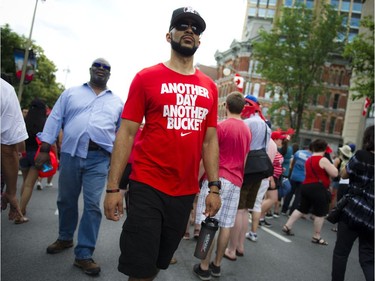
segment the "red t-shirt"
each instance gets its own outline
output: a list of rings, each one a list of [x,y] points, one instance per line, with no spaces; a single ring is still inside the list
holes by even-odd
[[[330,178],[326,171],[319,166],[319,161],[325,156],[321,156],[317,155],[318,156],[313,156],[309,157],[305,163],[305,179],[303,183],[303,184],[316,183],[320,180],[323,184],[325,188],[329,188],[330,182]]]
[[[130,86],[128,98],[124,106],[122,118],[141,123],[145,116],[145,124],[138,142],[134,145],[134,159],[130,179],[147,184],[169,195],[176,196],[194,194],[199,191],[198,180],[199,163],[201,159],[202,146],[207,127],[217,127],[218,92],[215,83],[207,76],[197,69],[194,75],[183,75],[169,69],[161,63],[145,69],[137,73]]]
[[[219,176],[226,179],[236,186],[241,187],[243,182],[245,158],[250,148],[251,138],[251,134],[250,130],[242,120],[233,118],[229,118],[219,123],[218,122],[217,131],[220,151],[219,158]]]

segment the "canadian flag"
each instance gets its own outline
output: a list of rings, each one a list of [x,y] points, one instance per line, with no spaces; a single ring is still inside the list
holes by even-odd
[[[234,77],[234,83],[236,84],[238,91],[242,93],[243,91],[244,78],[237,73],[236,73]]]
[[[368,108],[371,104],[371,99],[368,97],[366,97],[362,113],[363,116],[366,116],[367,114]]]

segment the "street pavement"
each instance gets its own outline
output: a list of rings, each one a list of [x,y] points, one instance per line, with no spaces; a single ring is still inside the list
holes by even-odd
[[[103,218],[95,252],[93,258],[100,265],[102,270],[99,276],[95,277],[87,276],[78,268],[73,266],[74,256],[73,248],[52,256],[46,253],[46,247],[57,239],[58,231],[58,218],[56,214],[57,176],[53,179],[54,187],[41,190],[35,189],[27,209],[27,217],[31,220],[26,224],[16,225],[7,218],[8,210],[1,212],[1,281],[76,281],[97,280],[114,281],[127,280],[126,276],[117,271],[117,263],[119,255],[119,240],[122,224],[125,218],[120,222],[113,222]],[[259,238],[257,242],[245,241],[245,257],[238,257],[236,261],[223,260],[221,268],[222,276],[211,280],[230,281],[250,280],[259,281],[273,280],[294,281],[330,281],[332,255],[336,233],[331,231],[332,225],[325,221],[321,236],[329,242],[329,246],[322,246],[311,243],[312,229],[312,221],[309,219],[297,221],[293,229],[295,236],[291,237],[285,236],[280,229],[288,217],[281,216],[268,221],[273,224],[271,228],[261,227],[258,231]],[[160,271],[155,281],[194,281],[199,280],[192,272],[193,265],[199,261],[193,256],[196,240],[182,240],[175,256],[178,262],[167,269]],[[365,281],[358,260],[358,244],[356,241],[349,258],[345,281]],[[22,182],[22,176],[18,177],[18,187]],[[79,207],[82,211],[82,199]],[[192,237],[193,230],[191,226],[190,232]]]

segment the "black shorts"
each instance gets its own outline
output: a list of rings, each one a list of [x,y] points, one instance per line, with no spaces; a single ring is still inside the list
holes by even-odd
[[[260,181],[256,181],[250,182],[251,181],[244,182],[241,188],[238,209],[253,209],[257,196],[262,180],[258,180]]]
[[[131,162],[130,164],[129,162],[126,166],[120,181],[119,188],[124,190],[128,188],[127,187],[129,183],[129,177],[131,172],[132,166]]]
[[[148,185],[138,182],[130,181],[129,190],[129,198],[128,215],[124,223],[120,239],[120,246],[121,254],[119,260],[118,270],[126,275],[136,278],[149,278],[155,276],[159,269],[167,269],[174,254],[185,232],[195,195],[179,196],[174,197],[161,192]]]
[[[330,198],[328,194],[327,189],[318,183],[313,183],[309,184],[301,184],[301,199],[299,207],[297,209],[304,214],[310,213],[309,212],[312,207],[312,214],[318,217],[322,217],[328,214]]]

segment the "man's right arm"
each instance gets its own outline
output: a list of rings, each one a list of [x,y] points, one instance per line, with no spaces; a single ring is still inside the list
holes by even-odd
[[[121,178],[129,157],[131,153],[135,137],[140,125],[140,124],[123,118],[120,127],[117,133],[112,153],[106,193],[104,204],[104,209],[106,218],[110,220],[118,221],[121,217],[123,213],[123,199],[122,193],[118,192],[119,184]]]

